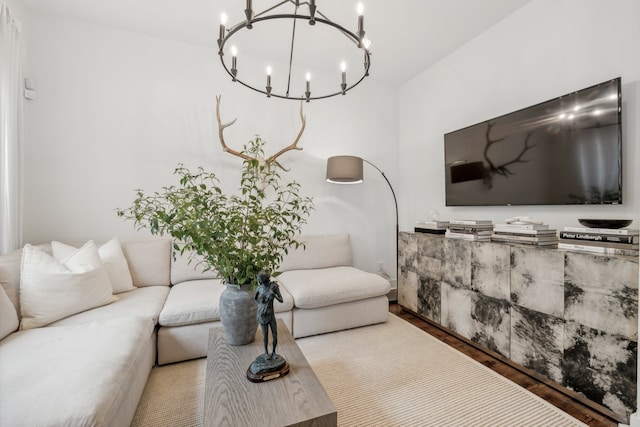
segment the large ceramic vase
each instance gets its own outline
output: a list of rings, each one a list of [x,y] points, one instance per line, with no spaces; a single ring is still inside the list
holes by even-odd
[[[227,343],[231,345],[245,345],[251,343],[255,338],[257,330],[257,305],[254,299],[254,292],[251,285],[244,285],[226,284],[226,288],[222,293],[220,297],[220,317]]]

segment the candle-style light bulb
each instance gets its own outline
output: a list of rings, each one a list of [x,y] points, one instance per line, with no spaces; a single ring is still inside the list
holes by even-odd
[[[342,95],[345,95],[346,93],[346,85],[347,87],[346,78],[346,63],[343,61],[342,61],[340,66],[341,70],[342,81],[341,85]]]
[[[315,0],[310,0],[309,5],[309,14],[310,18],[309,21],[309,25],[315,25],[316,21],[315,20],[315,15],[317,8]]]
[[[233,81],[235,82],[236,81],[237,71],[237,55],[238,51],[236,46],[235,45],[231,47],[232,61],[232,66],[231,70],[233,77]]]
[[[367,38],[365,38],[363,42],[363,46],[365,51],[364,54],[364,60],[365,76],[369,76],[369,65],[370,67],[369,49],[371,45],[371,41]]]
[[[310,84],[311,76],[310,72],[307,72],[305,76],[306,80],[306,90],[305,95],[307,99],[306,98],[306,102],[309,102],[311,92],[310,89]]]
[[[222,43],[225,37],[226,30],[225,28],[228,18],[226,14],[227,13],[222,13],[220,17],[220,21],[221,23],[219,27],[219,34],[218,43],[219,49],[222,45]],[[219,53],[222,54],[222,50],[220,50]]]
[[[251,21],[252,21],[254,15],[253,12],[252,4],[252,0],[247,0],[246,3],[245,15],[247,23],[246,26],[247,29],[252,29],[252,25]]]
[[[266,90],[267,92],[267,97],[271,97],[271,89],[272,91],[271,82],[271,78],[272,70],[271,66],[267,66],[266,70],[267,78]]]
[[[364,24],[363,25],[364,19],[363,13],[364,11],[364,7],[362,3],[361,2],[357,4],[358,22],[358,36],[359,42],[358,47],[362,48],[362,44],[365,37]]]

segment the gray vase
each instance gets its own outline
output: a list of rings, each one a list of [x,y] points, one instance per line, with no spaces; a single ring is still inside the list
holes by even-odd
[[[227,343],[231,345],[245,345],[254,341],[257,330],[257,305],[254,299],[254,292],[251,285],[244,285],[226,284],[226,288],[222,293],[220,297],[220,317]]]

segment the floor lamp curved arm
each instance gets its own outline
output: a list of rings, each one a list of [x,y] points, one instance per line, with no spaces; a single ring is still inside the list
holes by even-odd
[[[331,183],[344,184],[355,184],[363,182],[363,162],[365,162],[373,167],[380,173],[387,183],[392,193],[394,201],[396,218],[395,236],[396,246],[395,250],[396,256],[396,283],[399,283],[399,256],[398,251],[399,229],[399,219],[397,198],[392,185],[386,175],[381,169],[371,162],[360,157],[354,156],[341,155],[330,157],[327,161],[326,180]]]
[[[361,159],[373,167],[380,173],[387,183],[392,193],[394,201],[395,206],[396,220],[397,238],[398,236],[399,220],[398,207],[397,198],[394,190],[391,183],[390,182],[386,175],[381,169],[371,162],[365,159]]]

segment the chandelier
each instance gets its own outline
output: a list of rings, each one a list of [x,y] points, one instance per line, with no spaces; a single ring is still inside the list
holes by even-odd
[[[357,4],[357,31],[353,32],[327,18],[316,6],[316,0],[301,1],[297,0],[283,0],[257,14],[253,9],[252,0],[246,0],[245,19],[231,27],[227,27],[227,15],[222,13],[218,39],[219,55],[222,65],[233,81],[269,97],[307,101],[326,98],[338,95],[344,95],[360,83],[369,75],[370,61],[370,41],[366,36],[362,3]],[[251,65],[242,67],[238,49],[232,41],[239,33],[243,33],[246,41],[251,30],[259,27],[268,21],[275,23],[283,22],[290,26],[290,39],[286,39],[288,58],[277,61],[282,65],[288,61],[288,70],[276,76],[271,64],[267,64],[266,71],[259,79]],[[317,28],[322,26],[334,33],[338,32],[341,40],[347,40],[351,60],[363,61],[355,67],[351,63],[347,71],[347,62],[339,57],[335,59],[336,72],[335,80],[323,81],[321,86],[311,81],[311,70],[307,68],[303,76],[296,61],[300,59],[301,53],[310,54],[308,46],[296,46],[296,33],[302,30],[297,25],[305,25],[304,20],[313,33],[312,38],[323,41],[329,38],[317,36]],[[260,49],[260,53],[252,57],[260,57],[276,48],[272,46]],[[259,42],[261,38],[257,34],[250,41],[250,47]],[[331,44],[330,49],[337,48]],[[272,76],[275,82],[272,87]],[[253,74],[252,80],[248,74]],[[324,76],[331,75],[325,72]]]

